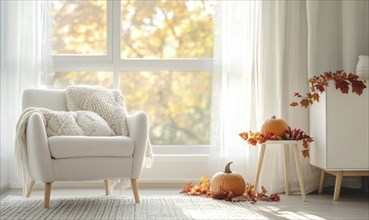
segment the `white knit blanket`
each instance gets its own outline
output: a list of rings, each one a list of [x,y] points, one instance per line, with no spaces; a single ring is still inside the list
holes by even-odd
[[[100,87],[72,86],[66,89],[67,104],[69,112],[54,111],[42,108],[27,108],[22,114],[18,121],[17,126],[15,152],[15,156],[17,168],[17,173],[22,182],[24,195],[31,180],[28,170],[26,134],[26,130],[28,119],[33,113],[37,112],[44,116],[43,118],[47,135],[48,137],[56,135],[94,135],[98,136],[115,135],[121,135],[128,136],[127,116],[127,112],[123,97],[119,90],[110,90]],[[116,187],[121,190],[129,186],[129,177],[122,179],[117,179],[109,181],[111,191]],[[148,140],[146,148],[144,162],[144,167],[148,168],[152,166],[153,156],[151,146]]]

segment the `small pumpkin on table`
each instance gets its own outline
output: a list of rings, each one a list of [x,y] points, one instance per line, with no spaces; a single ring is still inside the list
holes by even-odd
[[[289,126],[286,121],[285,121],[282,119],[277,119],[276,116],[273,115],[270,119],[265,120],[261,128],[261,132],[263,135],[267,135],[271,133],[275,134],[275,135],[280,137],[284,137],[286,133],[289,128]]]

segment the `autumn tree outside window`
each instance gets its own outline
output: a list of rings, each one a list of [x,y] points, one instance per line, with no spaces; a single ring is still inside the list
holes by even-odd
[[[78,1],[59,0],[52,3],[53,9],[53,46],[55,73],[51,83],[53,88],[63,88],[73,84],[101,85],[110,88],[116,88],[121,90],[126,99],[128,110],[144,110],[150,116],[150,139],[154,145],[171,145],[175,146],[204,145],[210,145],[211,86],[214,33],[214,27],[215,1],[177,0],[146,1],[142,0],[116,1],[98,1],[94,0]]]

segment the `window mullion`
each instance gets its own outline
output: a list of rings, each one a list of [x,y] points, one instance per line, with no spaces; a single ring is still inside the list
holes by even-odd
[[[107,1],[107,46],[106,44],[107,50],[107,54],[109,62],[113,63],[113,12],[113,2],[111,1]]]
[[[119,1],[113,1],[111,2],[112,6],[112,22],[113,27],[112,30],[112,35],[113,45],[112,49],[113,67],[114,67],[113,72],[114,73],[113,88],[118,89],[119,87],[119,79],[120,67],[119,69],[120,61],[120,54],[121,44],[120,40],[121,36],[121,17],[120,19],[121,11],[121,2]]]
[[[163,71],[168,70],[172,71],[195,72],[202,72],[204,71],[209,72],[213,72],[213,59],[149,59],[125,59],[120,61],[120,66],[122,71]]]

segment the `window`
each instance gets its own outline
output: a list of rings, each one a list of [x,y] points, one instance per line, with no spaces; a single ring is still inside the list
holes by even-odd
[[[140,0],[104,1],[91,0],[79,1],[53,0],[54,27],[53,46],[55,74],[53,78],[52,86],[56,88],[63,88],[73,84],[101,85],[110,88],[120,89],[125,97],[128,110],[142,110],[148,113],[150,120],[150,138],[153,145],[167,145],[172,147],[187,145],[210,145],[210,124],[211,92],[213,45],[214,37],[213,19],[215,7],[214,1],[202,0],[178,0],[144,1]]]

